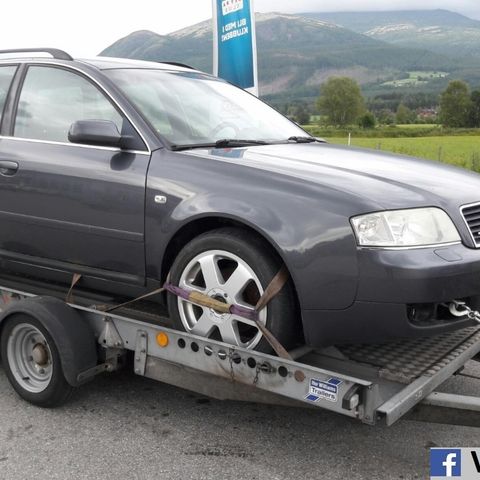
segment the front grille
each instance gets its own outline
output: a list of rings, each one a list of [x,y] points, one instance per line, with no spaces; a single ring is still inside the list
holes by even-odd
[[[470,231],[473,240],[476,246],[480,248],[480,203],[475,204],[462,207],[461,211],[465,221]]]

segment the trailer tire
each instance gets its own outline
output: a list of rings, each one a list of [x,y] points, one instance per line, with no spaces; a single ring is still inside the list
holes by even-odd
[[[44,296],[46,297],[32,297],[12,302],[7,308],[0,319],[0,354],[8,377],[12,385],[22,398],[36,405],[44,407],[52,407],[60,405],[66,401],[73,388],[89,381],[91,376],[79,381],[79,375],[89,370],[97,365],[97,344],[95,335],[90,325],[76,310],[57,298]],[[41,344],[35,353],[29,350],[25,337],[34,346]],[[43,365],[46,355],[52,362],[51,372]],[[12,352],[14,340],[20,352],[16,358]],[[30,375],[33,380],[29,382],[21,379]],[[39,364],[45,370],[46,375],[42,374]],[[23,372],[24,376],[19,375],[18,371]]]
[[[18,313],[10,316],[3,325],[1,340],[1,352],[2,362],[8,378],[15,391],[25,400],[39,407],[51,408],[65,403],[73,391],[73,387],[67,382],[62,368],[60,356],[56,345],[51,336],[39,320],[27,314]]]

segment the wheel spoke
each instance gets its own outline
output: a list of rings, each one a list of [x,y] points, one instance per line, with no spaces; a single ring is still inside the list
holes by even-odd
[[[196,324],[192,327],[191,332],[193,334],[206,337],[210,335],[214,325],[209,316],[207,312],[203,311],[202,315],[198,320]]]
[[[230,319],[232,321],[238,323],[242,323],[247,325],[252,326],[258,329],[258,326],[256,321],[249,319],[236,315],[232,315]]]
[[[225,343],[229,343],[235,345],[240,345],[244,344],[241,341],[236,324],[235,322],[225,321],[219,325],[219,328],[222,339]]]
[[[220,286],[220,274],[216,260],[214,255],[209,255],[199,259],[199,262],[207,290]]]
[[[247,284],[253,279],[250,273],[246,267],[240,264],[237,264],[237,267],[228,279],[223,286],[223,288],[230,296],[230,297],[235,299],[244,289]]]
[[[181,288],[185,288],[190,290],[199,292],[200,293],[205,293],[205,288],[203,288],[185,281],[181,281],[179,285]]]

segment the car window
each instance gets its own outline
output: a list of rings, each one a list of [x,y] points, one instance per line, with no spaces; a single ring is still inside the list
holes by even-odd
[[[248,93],[221,80],[196,72],[171,72],[159,70],[133,69],[106,70],[107,74],[125,94],[161,136],[173,144],[185,145],[197,143],[208,143],[227,138],[250,139],[262,141],[284,141],[293,136],[305,136],[305,132],[267,105]]]
[[[0,124],[1,122],[6,100],[11,82],[16,71],[17,66],[0,66]]]
[[[15,123],[14,136],[24,138],[63,142],[68,142],[68,131],[74,122],[80,120],[110,120],[116,124],[120,133],[123,129],[123,118],[101,91],[86,79],[78,74],[59,68],[39,66],[30,66],[27,73],[22,89]]]

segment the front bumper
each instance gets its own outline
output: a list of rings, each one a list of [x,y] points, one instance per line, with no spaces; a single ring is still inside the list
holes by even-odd
[[[441,302],[459,298],[480,295],[480,250],[468,248],[461,244],[456,244],[444,247],[397,250],[367,249],[359,249],[358,254],[359,271],[360,273],[356,300],[395,303],[414,303]]]
[[[303,310],[302,314],[305,337],[308,344],[314,346],[351,343],[375,343],[404,338],[412,338],[439,334],[472,325],[474,322],[465,318],[455,318],[448,315],[441,305],[454,299],[467,301],[472,308],[478,308],[480,304],[480,250],[468,248],[461,244],[440,247],[396,250],[359,248],[358,253],[359,279],[356,300],[349,308],[341,310]],[[423,318],[431,311],[431,317],[416,321],[415,312],[424,309]]]

